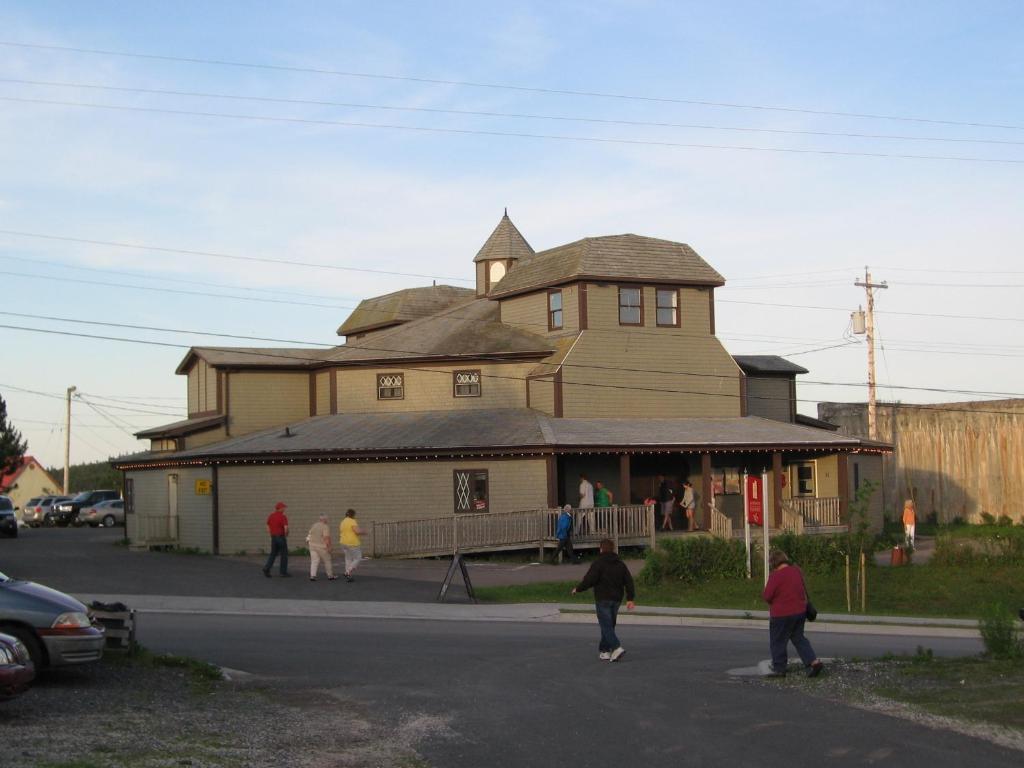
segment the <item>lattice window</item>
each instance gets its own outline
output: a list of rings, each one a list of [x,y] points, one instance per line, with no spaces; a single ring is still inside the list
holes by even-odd
[[[455,470],[453,474],[454,480],[454,512],[459,513],[484,512],[489,511],[489,483],[487,470]]]
[[[453,377],[454,397],[477,397],[481,396],[481,372],[478,370],[466,370],[464,371],[455,371]]]
[[[400,373],[384,373],[377,376],[378,400],[392,399],[404,399],[404,374]]]

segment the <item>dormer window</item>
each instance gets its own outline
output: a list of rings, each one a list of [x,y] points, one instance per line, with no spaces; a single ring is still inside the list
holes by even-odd
[[[498,261],[490,262],[489,269],[489,283],[490,287],[495,286],[505,275],[507,271],[505,263]]]
[[[675,288],[666,289],[658,288],[656,291],[656,323],[658,327],[680,327],[679,302],[679,290]]]
[[[560,330],[563,326],[563,313],[562,290],[552,290],[548,292],[548,330]]]
[[[642,287],[619,287],[618,292],[619,302],[619,325],[639,326],[643,324]]]

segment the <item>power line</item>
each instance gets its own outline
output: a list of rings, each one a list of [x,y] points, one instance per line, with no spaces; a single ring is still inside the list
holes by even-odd
[[[331,126],[425,133],[535,139],[568,142],[685,149],[705,149],[784,154],[815,155],[997,164],[1024,165],[1024,159],[990,158],[973,156],[935,155],[799,148],[682,142],[522,132],[407,125],[367,122],[227,113],[80,102],[71,101],[0,96],[0,100],[20,103],[117,111],[264,122]]]
[[[185,349],[192,348],[187,345],[127,338],[7,325],[0,325],[1,328],[46,334]],[[563,382],[563,386],[589,387],[607,389],[684,394],[694,394],[718,397],[738,398],[742,395],[730,393],[643,387],[592,382]],[[649,373],[707,378],[730,379],[734,377],[719,374],[707,374],[673,371],[661,371],[593,365],[579,365],[551,363],[553,370],[562,367],[576,367],[592,369],[605,369],[620,372]],[[915,391],[924,391],[951,394],[978,394],[1015,398],[1024,397],[1021,393],[991,392],[889,385],[893,388]],[[281,353],[271,353],[237,349],[232,351],[238,354],[299,360],[309,363],[309,359]],[[863,383],[826,382],[820,381],[805,381],[801,384],[824,386],[863,387]],[[486,378],[527,381],[527,377],[487,373]],[[451,370],[416,367],[417,371],[451,376]],[[789,401],[789,397],[747,396],[753,399],[764,400],[784,400]],[[819,402],[815,400],[797,398],[796,402]],[[508,358],[496,358],[500,361],[511,362]],[[319,361],[329,365],[333,361]],[[133,410],[128,407],[120,410]]]
[[[401,81],[432,85],[455,86],[556,95],[716,107],[723,108],[871,119],[1016,130],[1024,130],[1024,126],[992,123],[962,121],[883,114],[863,113],[680,98],[530,86],[385,74],[346,70],[306,67],[206,58],[177,56],[9,41],[0,41],[0,45],[19,48],[68,52],[95,55],[153,60],[228,67],[394,81]]]
[[[927,313],[896,311],[880,311],[876,314],[952,319],[961,319],[1008,322],[1024,322],[1024,318],[991,316],[957,315],[937,313]],[[747,305],[779,307],[805,309],[848,312],[848,308],[811,305],[783,304],[741,300],[716,299],[716,303],[738,304]]]
[[[91,83],[51,81],[12,78],[0,78],[0,83],[106,91],[126,93],[294,105],[339,107],[344,108],[477,117],[557,121],[605,125],[723,131],[785,135],[955,143],[968,143],[1021,146],[1024,141],[958,137],[924,136],[768,128],[758,127],[632,120],[608,118],[591,118],[579,116],[420,107],[277,97],[138,87],[119,86]]]
[[[342,297],[320,294],[313,294],[283,290],[275,288],[263,288],[225,283],[220,283],[208,280],[191,280],[170,277],[163,274],[157,275],[148,275],[143,273],[73,264],[66,262],[54,261],[21,255],[15,255],[0,253],[0,259],[25,262],[67,269],[128,277],[144,280],[178,283],[189,285],[211,286],[262,293],[266,293],[317,299],[332,300],[347,300],[347,297]]]
[[[334,270],[348,272],[358,272],[383,275],[448,280],[463,282],[474,282],[468,279],[413,273],[344,266],[340,265],[251,256],[174,248],[81,238],[68,237],[4,229],[0,229],[0,234],[15,236],[113,247],[140,250],[243,261],[278,264],[293,267],[301,267]]]
[[[37,390],[0,383],[0,388],[7,389],[24,393],[55,399],[64,400],[67,395],[44,392]],[[180,414],[149,410],[110,405],[108,407],[112,409],[129,411],[139,413],[156,415],[164,417],[173,417]],[[43,333],[74,336],[79,335],[68,332],[49,331],[42,329],[26,329],[13,326],[8,326],[0,325],[0,328],[6,328],[18,330],[25,330]],[[158,342],[147,342],[153,344],[161,344]],[[166,346],[182,346],[180,345],[163,345]],[[132,341],[125,338],[124,341]]]

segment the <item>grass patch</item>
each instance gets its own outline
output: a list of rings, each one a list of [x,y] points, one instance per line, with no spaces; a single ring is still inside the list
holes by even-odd
[[[998,595],[1010,605],[1024,606],[1024,566],[944,568],[927,565],[915,565],[905,567],[868,569],[868,614],[932,617],[981,618],[993,595]],[[665,582],[655,586],[638,586],[637,600],[640,605],[704,608],[730,608],[740,610],[764,610],[768,607],[760,599],[762,580],[719,579],[692,584]],[[568,594],[575,582],[549,582],[517,586],[477,587],[475,591],[480,599],[492,602],[548,602],[592,604],[592,593],[574,596]],[[846,613],[844,573],[807,575],[808,587],[818,611],[830,613]]]
[[[110,657],[112,661],[116,658],[121,660],[125,663],[152,668],[167,668],[184,670],[188,674],[193,692],[200,694],[206,694],[212,692],[214,686],[225,679],[223,674],[217,666],[192,658],[170,654],[157,654],[142,646],[137,644],[131,653],[118,657]]]
[[[993,660],[976,657],[948,659],[935,658],[925,661],[902,661],[890,662],[892,675],[887,675],[889,682],[877,685],[874,692],[887,698],[906,703],[933,714],[993,724],[1024,730],[1024,660]]]

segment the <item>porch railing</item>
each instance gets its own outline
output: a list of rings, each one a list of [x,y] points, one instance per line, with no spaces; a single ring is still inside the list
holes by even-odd
[[[171,546],[177,544],[179,539],[179,520],[178,516],[160,515],[138,515],[134,516],[134,530],[131,539],[132,546],[146,547],[153,546]]]
[[[375,557],[422,557],[449,554],[457,550],[464,552],[507,550],[536,548],[540,551],[554,543],[558,509],[537,509],[506,512],[467,513],[434,518],[376,521],[372,523],[371,553]],[[602,538],[610,538],[620,544],[649,545],[653,542],[653,509],[640,505],[631,505],[571,510],[574,518],[573,543],[576,547],[596,546]]]
[[[710,533],[715,537],[727,540],[731,540],[733,536],[733,527],[731,519],[726,515],[718,511],[713,505],[710,509]]]
[[[782,529],[789,532],[799,535],[804,533],[805,523],[803,515],[794,509],[789,504],[784,501],[782,505]]]
[[[843,525],[840,515],[840,497],[825,497],[819,498],[797,497],[783,500],[783,510],[789,509],[794,513],[802,518],[804,528],[835,527]]]

